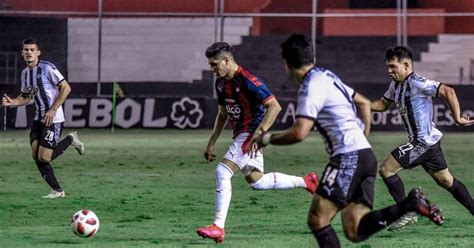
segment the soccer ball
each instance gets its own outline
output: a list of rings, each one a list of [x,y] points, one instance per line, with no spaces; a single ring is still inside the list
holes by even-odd
[[[72,216],[71,221],[71,228],[74,233],[75,234],[80,237],[88,238],[94,236],[97,232],[99,228],[100,223],[98,218],[95,213],[89,210],[85,209],[77,212]]]

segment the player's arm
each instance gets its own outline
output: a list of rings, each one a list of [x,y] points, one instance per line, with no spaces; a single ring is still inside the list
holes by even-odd
[[[70,93],[71,92],[71,88],[67,81],[63,80],[58,86],[59,90],[59,93],[57,97],[49,109],[46,113],[44,117],[44,123],[46,126],[50,126],[53,122],[54,117],[56,114],[57,109],[62,105]]]
[[[8,96],[9,95],[3,94],[2,101],[2,105],[5,106],[13,106],[11,107],[22,106],[27,104],[30,102],[31,98],[30,94],[22,94],[17,97],[13,99]]]
[[[459,102],[458,100],[454,89],[444,84],[440,84],[438,91],[438,95],[443,97],[450,108],[451,111],[455,122],[457,125],[464,126],[468,126],[474,124],[474,120],[470,120],[470,116],[466,116],[462,117],[461,114]]]
[[[225,106],[221,105],[218,105],[218,113],[215,120],[214,126],[205,151],[204,156],[208,162],[212,161],[215,159],[214,148],[215,144],[226,125],[228,120],[228,115]]]
[[[292,127],[283,131],[271,133],[266,133],[262,136],[258,137],[255,142],[261,147],[265,146],[269,144],[278,145],[288,145],[300,142],[304,140],[309,134],[312,130],[314,125],[314,120],[304,117],[297,117]]]
[[[367,138],[368,136],[370,131],[371,125],[371,104],[370,100],[366,98],[366,97],[359,93],[355,92],[353,99],[356,106],[358,115],[364,125],[364,134]]]
[[[373,101],[370,103],[370,107],[372,111],[377,112],[382,112],[388,110],[392,104],[393,103],[389,101],[384,98],[380,98],[380,99]]]
[[[266,108],[266,111],[263,119],[256,131],[255,136],[263,133],[270,129],[276,119],[278,115],[281,110],[281,107],[279,103],[276,99],[277,98],[271,98],[262,105]]]

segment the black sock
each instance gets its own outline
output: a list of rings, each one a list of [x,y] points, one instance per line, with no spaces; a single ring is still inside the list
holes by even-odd
[[[358,228],[358,238],[360,242],[365,240],[375,233],[383,229],[398,219],[406,213],[405,206],[404,208],[405,203],[402,202],[383,209],[377,210],[370,212],[363,216],[359,223]]]
[[[67,137],[60,141],[57,145],[53,151],[51,161],[55,159],[62,154],[63,154],[66,149],[72,144],[73,140],[71,136],[67,136]]]
[[[400,177],[396,174],[389,177],[383,179],[389,191],[389,192],[397,203],[401,202],[406,196],[404,188],[404,185]]]
[[[336,233],[330,224],[327,226],[322,228],[318,230],[312,230],[313,234],[317,240],[320,248],[338,248],[340,247],[340,243]]]
[[[453,185],[448,190],[458,202],[459,202],[470,211],[471,214],[474,215],[474,201],[463,183],[454,178],[453,183]]]
[[[54,171],[50,163],[48,162],[44,162],[36,161],[36,164],[43,178],[53,190],[59,191],[63,191],[62,190],[54,174]]]

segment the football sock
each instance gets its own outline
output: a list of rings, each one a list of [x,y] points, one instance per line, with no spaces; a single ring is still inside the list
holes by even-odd
[[[224,228],[226,218],[230,203],[231,199],[232,192],[231,179],[234,173],[223,163],[219,163],[216,168],[216,182],[215,205],[215,212],[216,210],[214,224],[221,228]]]
[[[51,161],[55,159],[65,152],[65,150],[73,143],[73,139],[71,136],[67,136],[67,137],[60,141],[54,149],[52,155]]]
[[[303,178],[295,176],[289,175],[284,174],[276,172],[271,172],[273,173],[268,173],[263,175],[258,181],[250,184],[251,187],[256,190],[277,189],[286,189],[301,188],[305,188],[306,186]]]
[[[407,204],[403,202],[378,210],[373,211],[368,213],[362,217],[359,223],[358,228],[358,240],[363,241],[365,240],[375,233],[383,229],[398,219],[406,213],[405,207],[402,206]]]
[[[389,177],[385,178],[382,177],[389,191],[389,192],[397,203],[401,202],[406,196],[404,188],[404,185],[401,179],[398,175],[399,174],[396,174]]]
[[[470,211],[471,214],[474,215],[474,201],[463,183],[454,178],[453,183],[453,185],[448,190],[458,202],[459,202]]]
[[[331,225],[322,228],[318,230],[312,230],[313,234],[317,240],[319,247],[324,248],[336,248],[340,247],[340,243],[336,233],[334,229],[333,229]]]
[[[53,190],[59,191],[63,191],[62,190],[54,174],[54,171],[50,163],[48,162],[44,162],[36,161],[36,164],[43,178]]]

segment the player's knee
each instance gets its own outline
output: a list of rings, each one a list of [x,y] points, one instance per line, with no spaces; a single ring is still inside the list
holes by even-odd
[[[359,238],[357,230],[353,228],[345,228],[344,230],[344,234],[347,239],[354,243],[357,243],[363,241]]]
[[[323,216],[319,216],[315,214],[313,214],[309,213],[307,219],[307,223],[308,227],[312,230],[318,230],[330,224],[330,219],[324,218]]]
[[[381,164],[378,169],[378,171],[380,175],[381,176],[385,178],[391,176],[392,174],[392,172],[387,165],[383,164]]]
[[[216,176],[217,180],[224,180],[231,179],[232,175],[233,177],[233,173],[231,170],[228,166],[221,162],[216,166]]]
[[[452,185],[452,180],[449,180],[449,178],[438,178],[440,179],[436,179],[436,183],[441,187],[446,188],[444,189],[449,189]]]
[[[255,190],[264,190],[268,188],[268,186],[266,182],[264,181],[266,181],[263,176],[262,178],[261,178],[257,181],[253,183],[251,183],[249,184],[252,189]]]
[[[51,156],[50,156],[46,154],[38,154],[37,160],[41,162],[50,162],[51,160]]]

